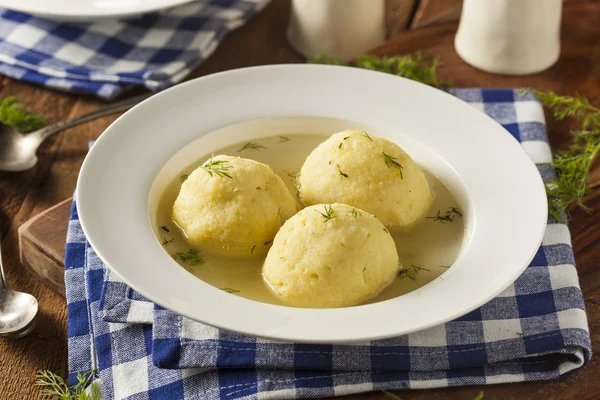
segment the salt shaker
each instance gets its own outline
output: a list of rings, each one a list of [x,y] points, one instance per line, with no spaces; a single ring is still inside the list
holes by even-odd
[[[558,59],[560,52],[560,25],[562,6],[562,0],[464,0],[461,19],[455,39],[455,48],[460,57],[469,64],[477,68],[491,73],[515,75],[526,75],[542,71],[552,66]]]
[[[287,33],[288,42],[300,53],[307,57],[312,57],[321,52],[324,52],[330,57],[348,60],[362,54],[383,42],[386,34],[385,19],[385,0],[292,0],[290,22]]]

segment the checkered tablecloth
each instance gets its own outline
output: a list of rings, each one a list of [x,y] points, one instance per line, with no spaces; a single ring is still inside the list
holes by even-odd
[[[284,343],[226,332],[182,317],[154,305],[132,290],[106,268],[86,241],[81,229],[74,204],[69,229],[65,267],[69,322],[69,367],[71,378],[79,371],[98,369],[96,384],[100,385],[106,399],[287,399],[329,396],[376,390],[411,389],[466,385],[477,385],[551,379],[573,373],[589,362],[591,355],[590,337],[567,226],[550,220],[541,247],[524,273],[500,295],[480,308],[456,320],[419,332],[391,339],[347,345]],[[545,163],[551,159],[542,107],[531,95],[519,96],[515,90],[459,89],[454,94],[497,120],[521,143],[534,162]],[[539,170],[546,181],[554,176],[550,166],[542,165]]]
[[[70,23],[54,21],[0,8],[0,73],[18,79],[61,90],[88,93],[110,100],[132,86],[143,86],[152,91],[158,91],[181,81],[213,52],[227,33],[242,25],[267,4],[269,0],[199,0],[186,5],[125,20],[106,19],[91,23]]]

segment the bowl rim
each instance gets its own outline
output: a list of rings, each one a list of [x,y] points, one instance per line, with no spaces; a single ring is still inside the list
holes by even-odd
[[[316,65],[271,65],[226,71],[185,82],[153,96],[129,110],[106,129],[85,159],[78,180],[77,201],[80,222],[89,242],[103,262],[130,286],[156,304],[182,315],[224,329],[249,335],[288,341],[342,343],[388,338],[428,328],[462,316],[489,301],[513,282],[531,262],[541,243],[547,222],[547,204],[543,182],[537,168],[519,143],[496,121],[452,95],[410,80],[376,72],[345,67]],[[147,196],[155,176],[168,159],[192,139],[238,122],[287,115],[343,118],[354,116],[388,127],[404,127],[405,134],[441,156],[464,182],[473,202],[469,205],[473,232],[457,263],[439,278],[418,290],[384,302],[338,309],[302,309],[265,304],[229,295],[199,280],[191,281],[186,270],[166,267],[150,245],[149,238],[156,242],[147,221],[140,220],[141,214],[147,220]],[[182,131],[169,135],[169,141],[147,140],[140,146],[141,131],[159,132],[175,120]],[[196,118],[190,100],[202,105],[206,114],[195,133],[190,131],[192,125],[186,118]],[[123,250],[123,244],[129,242],[140,250],[137,257]],[[130,222],[108,236],[111,226],[125,220]],[[497,165],[505,157],[510,157],[511,167]],[[364,93],[367,98],[349,98],[352,93]],[[220,112],[224,104],[233,109],[230,113]],[[280,101],[291,90],[295,98]],[[198,302],[220,307],[195,307]],[[437,118],[426,118],[432,108]],[[410,310],[407,318],[397,310]],[[454,140],[441,132],[452,131]],[[162,279],[154,279],[152,274],[159,274]]]

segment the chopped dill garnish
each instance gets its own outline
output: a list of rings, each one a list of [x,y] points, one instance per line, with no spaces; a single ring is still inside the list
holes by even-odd
[[[317,210],[314,210],[323,216],[325,222],[329,221],[331,219],[335,218],[334,211],[331,205],[325,205],[324,207],[325,213],[323,213]]]
[[[264,242],[263,246],[266,246],[272,243],[273,241],[274,240],[270,240],[265,242]]]
[[[414,281],[416,281],[419,271],[429,271],[431,270],[421,267],[422,266],[411,265],[411,266],[407,268],[399,269],[397,273],[398,278],[402,279],[405,278],[409,278]]]
[[[353,208],[350,212],[350,213],[353,217],[362,216],[362,213],[355,208]]]
[[[241,292],[239,290],[227,287],[223,287],[225,288],[220,288],[220,290],[222,290],[228,293],[237,293]]]
[[[331,160],[327,163],[330,165],[331,165],[332,161]]]
[[[384,152],[382,152],[384,159],[386,165],[391,168],[392,167],[398,168],[400,172],[401,179],[403,179],[403,175],[402,171],[403,167],[400,163],[396,162],[397,158],[389,155]]]
[[[42,388],[42,395],[55,398],[59,400],[101,400],[101,395],[99,386],[91,384],[96,371],[78,372],[76,377],[77,383],[69,387],[62,377],[48,370],[41,370],[36,375],[36,379],[35,385]],[[89,392],[87,389],[89,385]]]
[[[191,249],[170,254],[174,260],[185,264],[188,266],[195,266],[203,264],[205,261],[204,257],[198,249],[190,248]]]
[[[170,231],[167,227],[163,225],[162,227],[161,225],[161,229],[167,233],[171,232]]]
[[[343,142],[340,142],[339,146],[338,144],[338,149],[341,149],[343,144]]]
[[[346,140],[351,137],[349,136],[347,136],[342,139],[344,140]]]
[[[281,140],[277,143],[281,143],[286,142],[291,140],[291,139],[285,136],[278,136]]]
[[[389,233],[388,229],[384,227],[383,230],[387,233]]]
[[[243,151],[246,150],[251,149],[256,151],[260,151],[264,149],[268,149],[267,147],[254,142],[247,142],[243,147],[238,150],[238,153]]]
[[[363,136],[370,140],[370,141],[374,141],[373,140],[370,136],[366,131],[362,131],[362,136]]]
[[[180,181],[183,183],[184,182],[188,179],[189,175],[187,174],[185,174],[180,177]]]
[[[296,179],[297,177],[297,172],[292,170],[293,171],[287,171],[282,169],[282,170],[288,177],[292,179]]]
[[[341,170],[340,166],[341,165],[337,164],[337,167],[339,174],[345,178],[348,178],[348,175],[342,171]]]
[[[392,74],[423,83],[427,85],[442,89],[454,86],[451,82],[439,81],[437,77],[437,68],[442,64],[438,56],[432,58],[430,63],[423,57],[422,53],[418,52],[414,55],[396,56],[389,57],[385,56],[381,57],[373,55],[361,55],[349,63],[339,59],[328,58],[325,53],[320,53],[315,57],[308,60],[309,63],[350,66]]]
[[[463,214],[455,207],[451,207],[446,210],[444,215],[441,215],[441,210],[437,209],[439,210],[435,216],[427,217],[425,218],[432,219],[443,223],[446,222],[453,222],[456,215],[461,216],[462,218]]]
[[[214,160],[214,154],[202,167],[208,171],[208,173],[212,176],[214,172],[217,176],[226,177],[233,179],[232,175],[229,175],[227,171],[233,167],[226,165],[230,162],[226,160]]]
[[[162,244],[163,246],[167,245],[175,240],[176,239],[172,238],[169,240],[164,237],[161,238],[163,239]]]
[[[251,253],[252,255],[255,249],[256,249],[257,245],[254,245],[251,249]]]
[[[14,128],[21,133],[28,133],[41,128],[46,122],[43,118],[33,113],[23,110],[22,108],[24,104],[13,97],[8,97],[0,100],[0,122],[6,125],[8,125]]]
[[[449,268],[452,266],[448,265],[438,265],[439,267],[448,269]]]
[[[403,400],[400,397],[390,392],[383,390],[380,391],[385,394],[387,396],[393,399],[398,400]]]

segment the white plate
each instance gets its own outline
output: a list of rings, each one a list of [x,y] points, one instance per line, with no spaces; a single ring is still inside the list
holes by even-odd
[[[248,68],[216,74],[181,84],[152,97],[124,114],[103,133],[85,160],[78,181],[79,218],[88,239],[103,261],[133,288],[158,304],[179,314],[225,329],[251,335],[301,342],[348,342],[390,337],[430,327],[461,316],[490,300],[517,278],[532,259],[541,242],[547,219],[547,203],[542,180],[536,168],[519,143],[501,126],[478,110],[449,94],[412,81],[385,74],[345,67],[310,65],[284,65]],[[309,129],[320,131],[323,126],[286,117],[323,117],[354,121],[364,124],[375,134],[386,137],[401,145],[422,165],[439,176],[454,192],[465,214],[466,234],[462,253],[456,263],[439,278],[418,290],[390,300],[368,305],[338,309],[301,309],[264,304],[228,294],[194,277],[169,257],[155,238],[152,227],[157,196],[164,181],[179,174],[181,167],[222,146],[262,136]],[[241,128],[232,125],[259,119]]]
[[[137,15],[156,11],[188,3],[194,0],[60,0],[56,1],[42,0],[0,0],[0,7],[6,8],[27,13],[38,16],[57,20],[74,21],[87,21],[105,18],[118,18]]]

